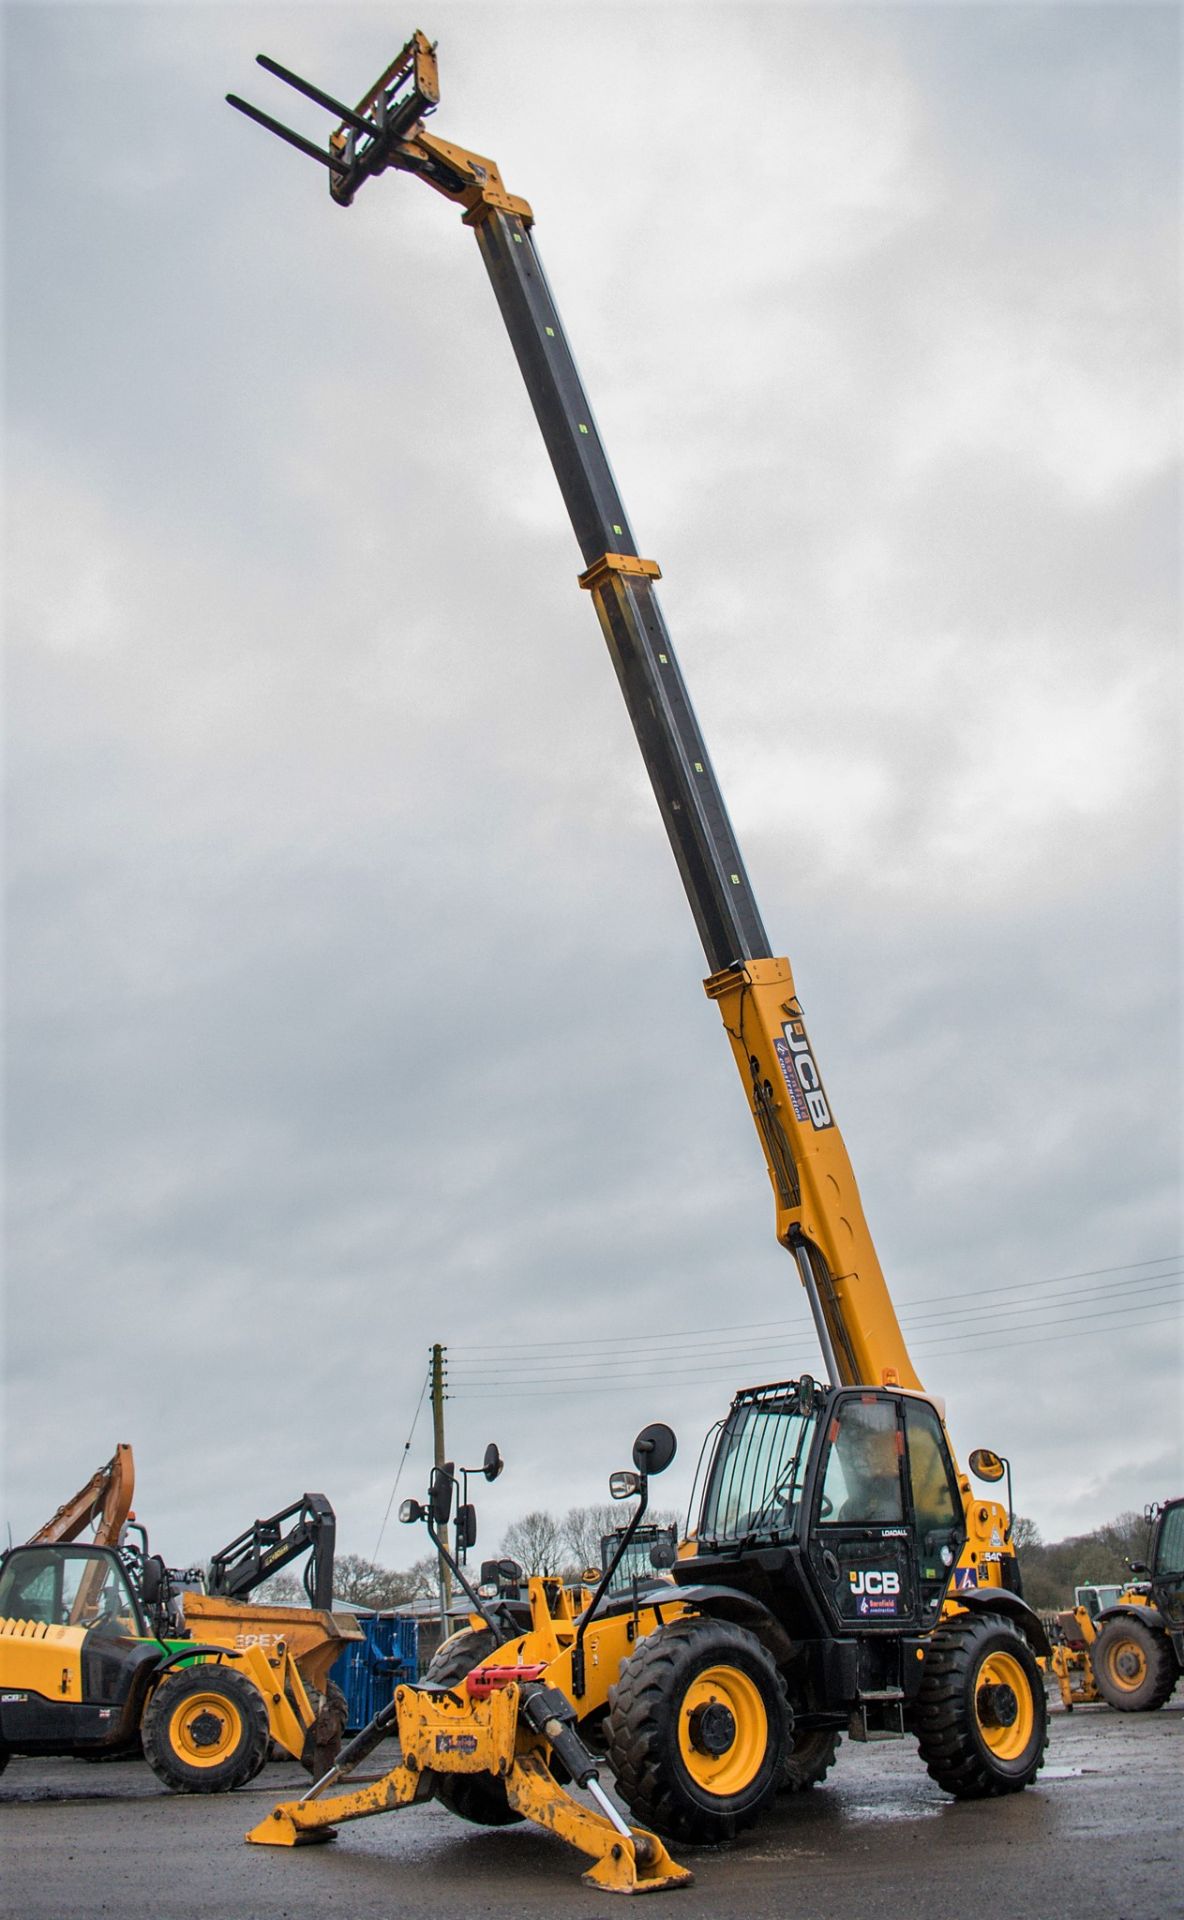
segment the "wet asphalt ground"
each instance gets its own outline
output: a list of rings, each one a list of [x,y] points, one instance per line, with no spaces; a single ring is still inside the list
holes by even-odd
[[[706,1916],[817,1916],[817,1920],[1028,1920],[1154,1920],[1184,1914],[1184,1701],[1179,1694],[1167,1708],[1151,1715],[1121,1715],[1100,1707],[1052,1712],[1048,1761],[1036,1788],[999,1801],[959,1805],[948,1800],[928,1778],[910,1742],[845,1745],[827,1784],[798,1800],[780,1800],[757,1828],[726,1849],[670,1849],[696,1876],[693,1888],[652,1896],[680,1920]],[[169,1795],[143,1763],[15,1759],[0,1780],[0,1912],[14,1920],[195,1920],[316,1920],[345,1915],[351,1920],[475,1920],[475,1916],[620,1916],[622,1902],[581,1884],[582,1858],[549,1835],[528,1825],[493,1832],[464,1825],[435,1803],[345,1826],[331,1846],[276,1850],[244,1846],[242,1834],[279,1799],[298,1796],[307,1780],[293,1764],[270,1765],[249,1791],[208,1798]]]

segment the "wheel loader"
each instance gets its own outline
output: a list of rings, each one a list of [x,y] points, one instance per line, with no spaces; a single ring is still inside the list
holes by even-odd
[[[1149,1536],[1147,1562],[1128,1562],[1133,1573],[1146,1576],[1119,1589],[1106,1589],[1105,1604],[1091,1606],[1090,1594],[1078,1589],[1076,1608],[1059,1616],[1051,1663],[1065,1709],[1101,1701],[1121,1712],[1155,1711],[1167,1703],[1184,1668],[1184,1497],[1146,1508]]]
[[[332,1508],[317,1494],[243,1534],[211,1564],[213,1593],[182,1592],[133,1517],[134,1461],[131,1447],[121,1443],[112,1458],[24,1544],[0,1556],[0,1770],[15,1753],[99,1758],[141,1751],[163,1783],[175,1791],[222,1792],[244,1785],[259,1772],[273,1745],[319,1774],[334,1761],[344,1729],[344,1707],[329,1679],[329,1669],[348,1640],[362,1637],[354,1624],[321,1608],[251,1605],[241,1597],[277,1566],[312,1546],[324,1596],[331,1593]],[[253,1558],[245,1547],[249,1538],[264,1543]],[[285,1536],[281,1523],[299,1514]],[[92,1541],[78,1539],[91,1526]]]
[[[435,48],[418,32],[353,108],[262,54],[261,66],[338,120],[323,148],[234,94],[229,103],[325,167],[332,203],[347,208],[365,183],[387,171],[413,175],[461,209],[485,265],[583,557],[579,583],[593,600],[708,962],[705,990],[721,1017],[766,1162],[779,1241],[789,1254],[811,1310],[829,1385],[804,1376],[739,1391],[719,1428],[690,1549],[651,1590],[610,1593],[609,1572],[582,1603],[558,1581],[531,1579],[525,1613],[468,1587],[457,1555],[452,1570],[474,1607],[469,1629],[441,1648],[423,1686],[405,1686],[301,1800],[279,1806],[247,1836],[257,1844],[292,1845],[331,1835],[342,1822],[434,1797],[467,1819],[494,1826],[529,1816],[593,1858],[586,1879],[604,1891],[637,1892],[684,1884],[691,1876],[665,1848],[726,1840],[758,1817],[778,1793],[807,1789],[827,1772],[844,1731],[858,1741],[914,1736],[934,1780],[956,1798],[992,1797],[1026,1788],[1042,1765],[1048,1729],[1038,1658],[1050,1650],[1041,1622],[1022,1597],[1009,1508],[977,1493],[952,1456],[941,1402],[924,1391],[905,1346],[790,968],[770,944],[655,591],[661,568],[638,548],[534,242],[531,206],[507,189],[496,163],[436,134],[427,124],[440,99]],[[633,1470],[613,1477],[615,1492],[640,1495],[674,1452],[670,1429],[653,1425],[637,1437]],[[350,1790],[349,1774],[387,1732],[398,1732],[402,1761],[388,1774]],[[425,1503],[408,1506],[442,1543],[454,1487],[440,1469]],[[990,1487],[1009,1473],[1002,1457],[981,1448],[969,1466]],[[628,1820],[600,1782],[610,1771]]]

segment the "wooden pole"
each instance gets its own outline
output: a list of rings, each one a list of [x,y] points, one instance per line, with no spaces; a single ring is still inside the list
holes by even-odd
[[[443,1467],[446,1461],[444,1426],[444,1357],[447,1349],[441,1344],[433,1344],[431,1351],[431,1391],[434,1443],[434,1463],[437,1468]],[[451,1601],[451,1575],[441,1554],[438,1559],[440,1610],[442,1637],[447,1635],[448,1612]]]

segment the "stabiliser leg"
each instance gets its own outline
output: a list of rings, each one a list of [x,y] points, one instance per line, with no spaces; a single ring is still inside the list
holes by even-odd
[[[517,1684],[508,1684],[482,1699],[457,1691],[400,1686],[391,1705],[343,1753],[337,1767],[301,1799],[280,1804],[245,1837],[253,1845],[294,1846],[332,1839],[339,1824],[400,1808],[432,1797],[438,1773],[483,1773],[503,1782],[510,1806],[593,1860],[584,1880],[606,1892],[641,1893],[692,1884],[693,1874],[675,1863],[655,1834],[629,1827],[600,1787],[595,1763],[575,1732],[573,1709],[558,1689],[533,1686],[522,1696]],[[346,1792],[323,1792],[397,1724],[403,1756],[401,1763],[380,1779]],[[599,1810],[574,1799],[552,1776],[541,1748],[543,1740],[560,1756],[575,1780],[597,1801]]]
[[[615,1824],[608,1817],[577,1802],[557,1784],[540,1754],[519,1755],[506,1780],[507,1795],[514,1808],[593,1859],[596,1864],[582,1875],[584,1882],[605,1891],[626,1894],[638,1894],[693,1884],[693,1873],[677,1865],[655,1834]]]
[[[282,1803],[244,1837],[252,1844],[274,1846],[294,1846],[328,1841],[336,1837],[336,1827],[339,1823],[401,1808],[415,1801],[431,1797],[431,1777],[399,1765],[377,1782],[372,1782],[349,1793],[322,1800],[305,1800]]]

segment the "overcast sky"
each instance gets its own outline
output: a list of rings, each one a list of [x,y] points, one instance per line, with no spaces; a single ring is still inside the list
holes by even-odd
[[[947,1397],[955,1443],[1008,1453],[1019,1505],[1053,1538],[1182,1490],[1179,1211],[1180,15],[1174,6],[435,5],[419,20],[386,6],[7,7],[7,1481],[0,1520],[22,1539],[124,1439],[136,1447],[139,1512],[168,1558],[193,1560],[311,1487],[335,1502],[341,1549],[373,1554],[436,1340],[449,1348],[448,1452],[471,1465],[495,1436],[509,1466],[480,1502],[482,1548],[523,1510],[599,1500],[642,1423],[667,1418],[681,1439],[660,1503],[685,1504],[702,1438],[737,1386],[821,1367],[792,1263],[773,1241],[769,1186],[684,898],[588,598],[575,586],[580,560],[472,237],[438,195],[391,174],[339,211],[318,169],[225,108],[233,88],[321,139],[329,121],[252,66],[259,50],[356,99],[418,24],[439,40],[443,100],[434,130],[489,155],[536,211],[536,236],[690,685],[775,948],[788,953],[882,1259],[925,1385]],[[423,1491],[431,1445],[422,1409],[398,1494]],[[405,1565],[427,1545],[390,1521],[378,1557]]]

